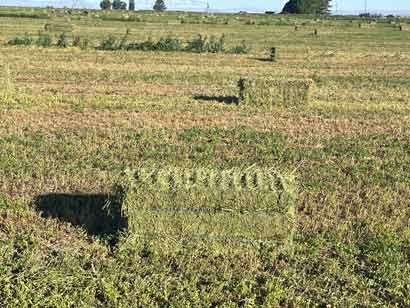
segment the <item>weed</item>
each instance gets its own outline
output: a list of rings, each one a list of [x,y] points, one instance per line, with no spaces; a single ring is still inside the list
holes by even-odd
[[[202,34],[198,34],[196,37],[191,39],[188,43],[187,48],[186,46],[185,50],[191,52],[202,53],[207,51],[207,36],[203,36]]]
[[[84,50],[88,48],[89,44],[89,40],[86,38],[82,38],[79,36],[75,36],[73,39],[72,47],[78,47]]]
[[[155,50],[164,51],[181,51],[182,49],[181,43],[179,39],[169,36],[165,38],[162,38],[156,43],[154,48]]]
[[[112,35],[110,35],[106,38],[102,39],[101,43],[100,44],[97,48],[97,49],[107,51],[111,51],[118,50],[118,40]]]
[[[136,50],[149,51],[153,51],[156,49],[156,45],[158,45],[151,39],[153,38],[149,38],[149,39],[143,42],[136,42],[128,44],[127,49],[128,50]]]
[[[26,34],[22,37],[16,37],[12,39],[7,42],[8,45],[24,45],[29,46],[27,45],[32,45],[33,41],[33,39],[28,33],[24,33]]]
[[[125,33],[123,37],[121,39],[118,45],[117,49],[125,49],[127,48],[127,44],[128,38],[130,34],[130,29],[127,28]]]
[[[62,48],[67,48],[68,46],[68,42],[65,34],[64,32],[60,34],[58,39],[57,42],[57,47]]]
[[[230,53],[235,54],[245,54],[249,53],[250,49],[250,47],[246,44],[247,43],[243,40],[240,45],[233,47],[230,49]]]
[[[49,34],[41,32],[40,31],[38,37],[36,41],[36,45],[42,47],[48,47],[52,46],[52,38]]]
[[[16,106],[22,107],[31,105],[30,99],[26,96],[24,92],[16,88],[14,80],[14,76],[10,68],[9,64],[5,64],[3,70],[0,75],[0,105],[9,107]]]
[[[81,37],[79,36],[74,36],[72,45],[74,46],[72,47],[80,47],[81,45]]]
[[[220,53],[225,52],[225,46],[224,48],[225,42],[225,36],[223,35],[219,38],[213,35],[211,35],[208,43],[206,48],[208,52],[213,53]]]

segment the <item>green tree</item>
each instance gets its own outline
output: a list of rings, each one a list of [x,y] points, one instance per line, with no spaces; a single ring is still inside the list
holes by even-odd
[[[330,4],[331,0],[289,0],[285,5],[283,9],[282,13],[295,14],[317,14],[326,15],[330,14]]]
[[[331,11],[330,13],[331,4],[331,0],[320,0],[319,13],[321,15],[330,15]]]
[[[103,10],[110,10],[112,8],[112,4],[110,0],[102,0],[100,3],[100,8]]]
[[[154,10],[158,12],[162,12],[166,10],[167,9],[165,4],[164,0],[156,0],[154,5],[153,8]]]
[[[297,0],[289,0],[285,5],[282,11],[282,13],[289,14],[299,14],[301,13],[299,1]]]
[[[126,10],[127,6],[126,2],[119,0],[114,0],[112,6],[113,9],[116,10]]]

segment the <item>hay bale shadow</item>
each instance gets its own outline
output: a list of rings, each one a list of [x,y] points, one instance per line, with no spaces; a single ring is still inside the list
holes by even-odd
[[[268,58],[257,57],[255,58],[251,58],[251,60],[259,61],[262,62],[273,62],[272,59],[267,57]]]
[[[115,198],[106,194],[79,194],[57,193],[38,195],[33,201],[36,210],[40,213],[43,218],[52,218],[57,219],[63,222],[67,222],[74,226],[83,228],[90,236],[97,236],[102,238],[108,240],[110,244],[116,244],[121,230],[126,229],[127,223],[121,214],[121,206]]]
[[[214,96],[200,95],[196,95],[195,97],[194,95],[194,99],[200,101],[212,102],[216,102],[223,103],[229,105],[234,104],[238,105],[239,103],[239,98],[235,96]]]

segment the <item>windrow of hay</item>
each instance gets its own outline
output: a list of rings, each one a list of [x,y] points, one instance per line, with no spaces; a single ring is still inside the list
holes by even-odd
[[[310,93],[314,82],[310,79],[279,79],[271,77],[266,77],[262,78],[241,78],[238,83],[239,89],[239,102],[241,105],[245,105],[269,108],[276,106],[287,106],[285,107],[305,105],[309,103]]]
[[[126,242],[134,245],[146,244],[153,245],[163,251],[180,250],[189,245],[191,250],[195,245],[211,247],[228,247],[235,248],[265,245],[286,248],[291,244],[295,225],[295,206],[296,192],[294,175],[282,174],[270,169],[260,169],[256,168],[220,170],[202,168],[194,169],[167,167],[166,168],[141,169],[128,173],[115,188],[117,199],[122,206],[122,212],[127,221],[128,235]]]

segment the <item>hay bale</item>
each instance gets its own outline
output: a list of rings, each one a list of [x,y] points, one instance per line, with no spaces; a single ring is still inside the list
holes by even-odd
[[[44,30],[47,32],[72,32],[74,31],[74,27],[69,19],[54,19],[44,25]]]
[[[372,22],[369,22],[365,23],[359,23],[358,26],[360,28],[364,28],[369,29],[373,28],[378,24],[373,22]]]
[[[271,49],[270,47],[270,59],[273,63],[274,62],[276,61],[277,49],[276,47],[272,47]]]
[[[295,206],[296,190],[293,176],[276,172],[269,169],[241,169],[237,168],[221,171],[203,168],[195,169],[171,168],[155,169],[140,169],[131,173],[117,185],[115,191],[128,225],[128,236],[125,242],[137,245],[148,242],[163,251],[174,251],[182,249],[185,245],[189,245],[191,250],[195,245],[210,247],[237,247],[265,245],[286,248],[291,248],[295,223]]]
[[[266,77],[264,78],[243,78],[239,80],[239,104],[269,108],[276,106],[299,106],[308,104],[311,90],[314,81],[310,79],[278,79],[271,77]]]

